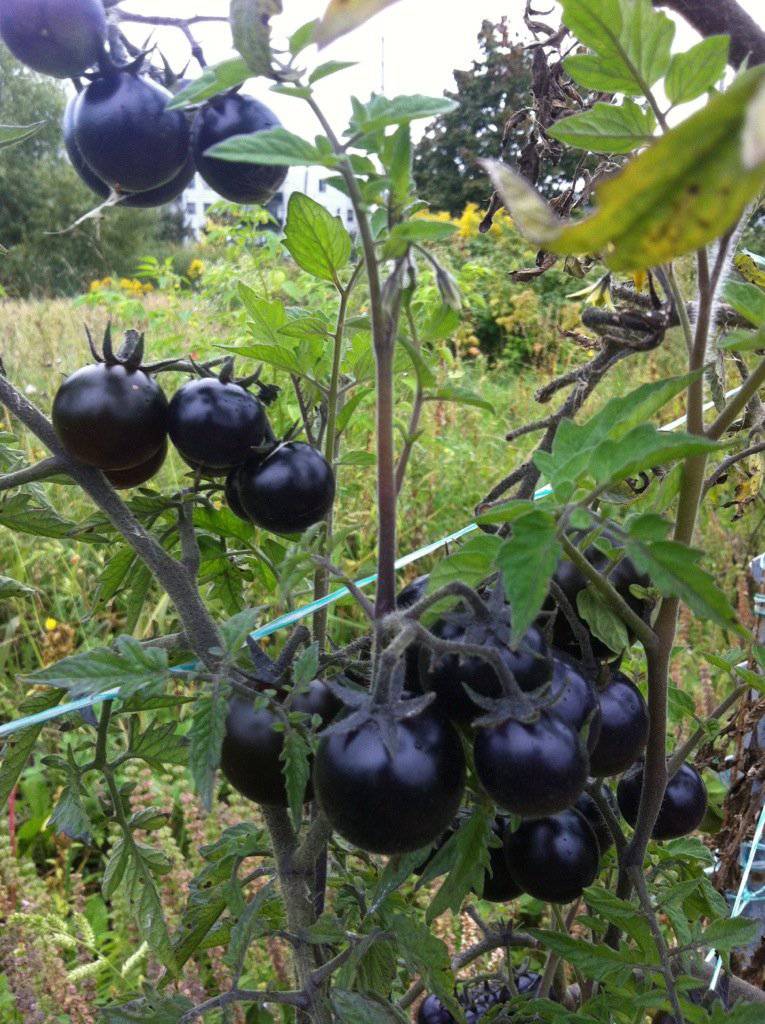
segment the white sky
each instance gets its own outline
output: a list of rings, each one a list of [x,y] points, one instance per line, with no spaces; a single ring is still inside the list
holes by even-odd
[[[415,93],[437,96],[454,87],[453,68],[467,68],[479,53],[477,35],[483,18],[495,21],[508,14],[512,33],[519,35],[525,31],[521,17],[522,1],[514,0],[400,0],[361,27],[318,53],[312,46],[300,56],[309,69],[327,60],[356,60],[358,65],[317,84],[317,97],[335,127],[342,131],[350,113],[350,95],[366,100],[371,92],[384,90],[387,96]],[[312,138],[318,130],[312,115],[302,101],[271,93],[265,80],[259,78],[247,89],[270,106],[291,131]],[[229,0],[162,0],[161,9],[155,0],[124,0],[121,7],[134,13],[186,17],[196,14],[227,15]],[[329,0],[284,0],[285,13],[272,21],[275,42],[283,41],[295,28],[322,14]],[[200,25],[194,28],[209,63],[216,63],[233,54],[228,26]],[[180,31],[169,29],[156,30],[154,38],[178,71],[188,57],[188,47]],[[682,19],[677,18],[675,48],[686,49],[699,39]],[[146,26],[129,26],[129,34],[136,43],[145,41]],[[761,0],[738,0],[755,18],[761,9]],[[542,20],[556,25],[556,14]],[[423,130],[425,122],[418,122],[413,129]],[[553,5],[542,2],[538,5],[541,10]],[[192,64],[190,74],[198,73]]]

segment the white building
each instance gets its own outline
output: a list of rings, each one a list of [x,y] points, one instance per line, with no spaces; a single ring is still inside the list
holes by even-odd
[[[355,234],[357,225],[351,202],[347,196],[327,183],[328,171],[321,167],[294,167],[289,169],[284,184],[268,205],[269,210],[282,227],[286,219],[289,199],[293,192],[302,192],[323,206],[334,216],[339,216],[350,233]],[[220,196],[209,187],[197,172],[189,187],[184,192],[180,199],[184,212],[186,224],[194,237],[199,237],[204,227],[210,207],[220,200]]]

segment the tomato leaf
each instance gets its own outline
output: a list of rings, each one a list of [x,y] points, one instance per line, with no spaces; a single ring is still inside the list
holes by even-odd
[[[429,924],[449,908],[456,914],[468,893],[473,889],[482,891],[484,872],[489,868],[488,846],[493,824],[493,817],[485,807],[477,807],[468,819],[464,821],[449,842],[454,846],[454,859],[452,867],[429,906],[426,915],[426,919]]]
[[[656,120],[650,110],[644,110],[631,100],[625,100],[621,106],[598,102],[588,111],[562,118],[547,130],[548,135],[568,145],[600,153],[628,153],[652,140]]]
[[[350,258],[352,241],[340,218],[333,216],[318,203],[301,193],[293,193],[289,201],[284,243],[300,267],[312,275],[337,284],[339,271],[345,267]]]
[[[271,33],[270,18],[283,12],[282,0],[231,0],[229,16],[234,46],[245,60],[252,74],[272,77],[273,57],[271,47]]]
[[[224,160],[281,166],[306,166],[319,165],[334,168],[337,164],[337,158],[330,152],[322,150],[283,128],[279,127],[255,133],[233,136],[217,144],[206,151],[205,155]]]
[[[227,710],[227,702],[219,686],[213,692],[199,697],[195,703],[192,714],[192,721],[189,733],[190,746],[189,751],[189,765],[196,790],[205,809],[209,811],[212,807],[213,792],[216,772],[220,762],[221,748],[225,732],[225,725]]]
[[[295,829],[299,829],[302,818],[306,789],[311,774],[310,761],[310,748],[303,736],[297,729],[287,728],[284,733],[284,742],[280,756],[291,815]]]
[[[37,134],[46,123],[42,121],[24,126],[18,126],[0,125],[0,150],[19,143]]]
[[[673,55],[665,80],[665,90],[668,98],[673,105],[684,103],[697,98],[710,89],[722,78],[727,63],[730,39],[727,35],[708,36],[686,52]]]
[[[755,326],[760,327],[765,326],[765,291],[753,284],[733,281],[728,281],[725,286],[724,293],[725,300],[742,316]]]
[[[629,645],[629,639],[626,627],[616,613],[611,610],[591,587],[587,586],[578,593],[576,601],[578,612],[587,624],[592,634],[606,645],[614,653],[621,654]]]
[[[168,109],[180,109],[190,105],[199,103],[241,84],[253,75],[245,60],[239,57],[235,57],[206,68],[197,79],[172,98],[168,104]]]
[[[501,571],[506,595],[512,609],[512,642],[517,643],[537,616],[546,597],[550,578],[555,570],[561,551],[556,535],[557,527],[555,517],[543,509],[531,507],[527,512],[514,520],[510,537],[504,541],[498,552],[496,561]]]

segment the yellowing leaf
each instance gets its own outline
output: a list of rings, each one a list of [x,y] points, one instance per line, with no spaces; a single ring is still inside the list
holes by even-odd
[[[385,8],[392,5],[397,0],[331,0],[329,5],[316,31],[315,40],[320,49],[326,46],[334,40],[358,27]]]
[[[765,160],[754,161],[762,151],[756,129],[751,127],[753,109],[759,108],[765,70],[758,66],[740,76],[726,93],[713,97],[706,107],[663,136],[628,163],[620,173],[602,183],[596,191],[597,209],[591,216],[576,222],[562,222],[523,178],[496,160],[482,162],[519,230],[533,242],[561,255],[600,253],[608,266],[617,271],[640,271],[661,264],[713,241],[732,225],[765,184]]]

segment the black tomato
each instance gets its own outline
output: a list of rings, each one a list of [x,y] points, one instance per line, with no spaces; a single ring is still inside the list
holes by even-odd
[[[515,832],[507,831],[505,838],[505,852],[510,872],[518,885],[528,894],[544,902],[567,903],[578,898],[584,889],[594,881],[599,869],[599,858],[597,841],[589,823],[575,810],[567,810],[554,816],[523,822]]]
[[[162,186],[142,192],[121,194],[120,206],[132,208],[148,208],[157,207],[173,201],[182,193],[192,180],[195,172],[193,159],[190,154],[186,163],[178,175]],[[67,105],[62,124],[63,139],[71,164],[83,182],[102,199],[108,198],[112,190],[89,166],[83,157],[74,138],[74,110],[78,97],[74,96]]]
[[[588,752],[592,751],[599,737],[601,726],[601,713],[596,688],[588,677],[583,666],[560,652],[553,651],[553,675],[550,691],[550,699],[554,702],[549,709],[554,716],[564,722],[576,732],[580,733],[588,723],[587,742]]]
[[[652,834],[653,838],[660,840],[676,838],[690,834],[701,824],[707,809],[707,794],[705,785],[699,773],[692,765],[684,763],[669,781]],[[629,824],[634,827],[637,818],[643,779],[644,766],[642,760],[625,773],[617,786],[617,798],[620,810]]]
[[[120,490],[137,487],[147,482],[159,472],[167,456],[168,448],[167,440],[165,440],[157,452],[147,461],[129,469],[121,470],[105,470],[105,475],[114,488]]]
[[[516,898],[521,895],[522,891],[510,874],[504,852],[504,845],[497,847],[489,847],[489,869],[484,874],[482,898],[490,902],[505,902]],[[501,817],[496,817],[493,827],[494,833],[500,840],[504,844],[504,837],[508,827],[508,819]]]
[[[181,387],[172,398],[169,409],[169,431],[172,442],[184,458],[191,463],[203,467],[208,474],[224,474],[247,459],[253,448],[263,443],[267,430],[267,421],[264,407],[258,399],[238,384],[210,377],[192,380]]]
[[[166,438],[168,405],[164,393],[154,379],[140,369],[131,370],[118,364],[97,363],[82,368],[66,379],[55,396],[52,412],[53,423],[62,444],[69,454],[87,464],[105,470],[120,470],[133,468],[147,462],[156,454]]]
[[[605,819],[594,799],[587,793],[583,793],[573,806],[589,823],[595,835],[601,857],[613,846],[613,837]],[[603,787],[603,794],[617,817],[619,810],[612,792],[608,787]]]
[[[548,712],[543,712],[535,722],[525,723],[510,719],[498,725],[477,729],[474,743],[474,755],[476,772],[485,790],[500,807],[518,815],[537,818],[559,812],[571,806],[581,794],[588,777],[588,761],[586,751],[578,734]]]
[[[284,740],[284,733],[273,729],[278,720],[276,713],[268,708],[255,710],[252,699],[236,696],[230,700],[221,755],[221,768],[227,780],[236,790],[249,799],[260,804],[286,806],[288,802],[281,759]],[[337,711],[340,706],[323,682],[314,679],[306,692],[292,691],[288,705],[289,710],[311,715],[318,714],[326,724]],[[311,799],[312,790],[310,780],[305,795],[306,800]]]
[[[634,584],[647,587],[650,581],[649,577],[639,572],[629,558],[623,558],[610,573],[609,578],[615,588],[635,613],[646,619],[650,610],[650,603],[631,594],[630,587]],[[576,612],[578,595],[587,585],[587,581],[580,571],[570,561],[562,560],[556,569],[553,578],[566,596],[572,607]],[[576,658],[581,657],[580,646],[563,611],[558,609],[553,629],[553,645]],[[598,571],[604,571],[610,562],[607,556],[592,544],[585,553],[588,560]],[[591,635],[590,640],[594,657],[602,659],[611,659],[616,655],[600,640]],[[603,536],[614,547],[618,546],[617,538],[607,532]],[[549,610],[555,607],[554,602],[549,598],[544,607]],[[572,539],[577,542],[582,537],[577,534]]]
[[[104,8],[100,0],[3,0],[0,4],[0,35],[10,50],[22,63],[39,72],[58,78],[78,77],[95,64],[103,53],[107,30]]]
[[[541,983],[542,977],[539,973],[527,970],[515,973],[515,983],[519,995],[534,995],[537,991]]]
[[[192,146],[195,163],[201,175],[208,185],[227,200],[244,204],[266,204],[285,180],[287,169],[283,167],[231,161],[205,155],[207,150],[228,138],[239,135],[247,135],[281,126],[279,119],[263,104],[251,97],[235,93],[229,93],[214,98],[204,105],[197,114],[192,127]]]
[[[417,1015],[417,1024],[454,1024],[455,1019],[442,1003],[436,995],[432,994],[425,997],[419,1007]]]
[[[429,575],[425,574],[416,578],[406,585],[398,594],[396,600],[397,607],[400,609],[408,609],[417,603],[420,599],[424,597],[429,579]]]
[[[258,526],[275,533],[299,533],[323,519],[332,506],[335,494],[335,480],[332,468],[320,452],[304,442],[289,442],[278,447],[264,459],[257,456],[249,458],[239,469],[236,475],[240,503],[249,518]]]
[[[436,702],[443,712],[455,721],[467,722],[481,713],[465,690],[465,684],[482,696],[496,698],[501,697],[501,685],[492,667],[485,661],[477,657],[462,657],[455,654],[444,654],[431,658],[430,652],[423,647],[419,655],[420,686],[423,692],[433,691],[437,694]],[[530,691],[550,680],[552,669],[548,648],[538,628],[531,627],[514,650],[492,635],[487,641],[499,654],[521,689]],[[465,640],[465,631],[447,620],[439,620],[430,629],[441,638],[459,642]]]
[[[113,71],[92,82],[77,98],[73,111],[74,141],[82,157],[94,173],[111,188],[121,192],[143,192],[161,187],[179,176],[188,165],[190,140],[188,124],[183,112],[166,110],[171,93],[148,78],[129,71]]]
[[[249,523],[250,521],[241,504],[239,496],[236,478],[238,467],[236,467],[228,473],[225,483],[224,492],[226,502],[229,508],[236,516],[244,521]]]
[[[592,775],[601,777],[615,775],[625,771],[641,754],[647,741],[648,731],[648,712],[644,698],[634,683],[621,673],[615,672],[611,681],[598,695],[601,711],[601,728],[598,740],[590,756],[590,767]]]
[[[349,732],[325,736],[320,740],[314,763],[314,787],[319,804],[335,830],[345,839],[361,849],[374,853],[395,854],[413,851],[432,843],[450,826],[459,807],[465,783],[465,760],[459,737],[451,724],[431,707],[418,715],[392,723],[391,736],[384,737],[379,724],[371,717]],[[392,741],[393,755],[385,743],[386,738]]]

